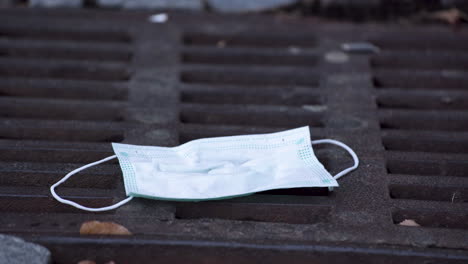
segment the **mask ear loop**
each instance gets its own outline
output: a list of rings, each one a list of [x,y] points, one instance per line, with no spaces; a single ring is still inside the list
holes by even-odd
[[[92,212],[98,212],[112,210],[117,208],[129,202],[133,197],[131,196],[113,205],[105,207],[97,208],[92,208],[83,206],[73,201],[61,198],[60,196],[56,194],[55,189],[57,187],[68,179],[75,174],[90,167],[100,164],[112,159],[116,158],[116,155],[114,155],[103,159],[83,166],[72,171],[56,183],[51,186],[50,189],[52,196],[58,201],[62,203],[67,204],[79,209]]]
[[[347,168],[333,176],[336,179],[338,179],[352,171],[356,169],[359,165],[359,160],[356,154],[350,147],[343,143],[342,142],[330,139],[322,139],[320,140],[315,140],[311,141],[312,145],[323,144],[331,144],[336,145],[342,148],[348,152],[351,156],[353,158],[354,164],[354,165],[348,168]],[[332,191],[334,187],[329,187],[329,190]]]

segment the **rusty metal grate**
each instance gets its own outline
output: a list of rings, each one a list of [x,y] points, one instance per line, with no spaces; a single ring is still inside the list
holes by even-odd
[[[211,34],[200,32],[186,32],[182,38],[184,44],[181,56],[183,67],[180,76],[181,81],[180,96],[181,105],[180,120],[183,126],[179,135],[182,142],[202,137],[248,133],[274,131],[306,125],[313,127],[323,127],[322,119],[325,108],[323,104],[324,97],[315,89],[318,85],[318,78],[314,76],[313,68],[317,61],[317,56],[295,56],[291,43],[312,50],[316,43],[315,38],[302,38],[298,35],[278,34],[261,35],[261,39],[255,32],[231,35]],[[240,220],[297,223],[309,223],[328,220],[331,205],[324,200],[318,201],[316,196],[328,196],[328,191],[324,188],[302,188],[264,192],[250,197],[226,201],[191,204],[182,203],[176,207],[176,217],[182,219],[205,218],[216,218]]]
[[[75,28],[55,28],[49,24],[23,27],[17,25],[14,21],[9,20],[0,27],[1,46],[0,59],[0,110],[1,124],[0,128],[2,169],[0,180],[3,189],[0,202],[4,212],[67,212],[67,208],[57,205],[48,197],[47,186],[58,179],[61,171],[109,155],[108,141],[123,141],[123,132],[120,124],[123,120],[122,107],[125,107],[127,95],[125,84],[129,77],[128,64],[131,57],[130,40],[125,32],[111,32],[104,30],[79,30]],[[77,198],[91,204],[104,204],[112,201],[112,194],[105,189],[115,188],[116,182],[111,178],[119,171],[113,166],[106,166],[98,171],[91,172],[79,181],[72,182],[66,186],[79,189],[67,193],[70,197],[82,192],[92,193],[97,190],[103,194],[95,199]]]
[[[389,188],[391,199],[444,202],[445,206],[430,208],[400,208],[393,212],[393,220],[398,223],[405,219],[415,219],[422,227],[467,229],[467,212],[463,210],[458,211],[456,205],[468,202],[468,190],[465,179],[468,174],[468,165],[465,154],[468,141],[466,136],[468,114],[464,99],[467,95],[466,86],[459,78],[465,78],[468,64],[464,55],[466,48],[459,44],[464,38],[448,38],[453,41],[444,41],[433,39],[423,42],[424,36],[415,35],[388,42],[388,38],[381,40],[381,45],[385,52],[373,58],[371,63],[378,73],[375,80],[378,89],[377,102],[379,110],[383,144],[386,150],[387,170],[391,177]],[[400,74],[401,78],[392,79],[396,76]]]
[[[16,234],[51,248],[56,263],[68,263],[87,258],[103,261],[150,263],[156,259],[161,262],[282,262],[305,263],[313,259],[319,263],[359,261],[363,263],[463,263],[467,261],[467,150],[466,80],[466,31],[453,32],[439,27],[421,28],[414,25],[404,29],[386,25],[349,25],[255,16],[240,17],[172,13],[168,25],[147,24],[145,12],[120,13],[95,11],[1,10],[0,36],[0,232]],[[171,146],[202,137],[271,132],[309,124],[313,139],[328,137],[344,141],[356,150],[362,162],[359,170],[340,181],[341,187],[333,192],[319,188],[308,188],[270,191],[236,199],[196,203],[168,202],[137,199],[113,212],[96,214],[84,212],[59,204],[49,196],[48,187],[72,169],[113,154],[109,142]],[[64,196],[90,206],[103,206],[121,199],[124,195],[120,169],[115,161],[92,169],[71,179],[58,191]],[[113,221],[124,225],[135,234],[130,237],[102,237],[78,236],[80,223],[88,220]],[[316,148],[318,159],[333,173],[350,163],[345,153],[333,148]],[[370,41],[383,50],[374,55],[341,54],[340,44],[352,41]],[[403,219],[414,219],[421,227],[398,226]]]

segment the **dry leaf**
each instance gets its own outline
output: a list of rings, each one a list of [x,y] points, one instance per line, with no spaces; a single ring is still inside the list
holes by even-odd
[[[132,234],[128,229],[121,225],[117,224],[113,222],[88,221],[87,221],[82,224],[80,230],[80,234],[83,235],[97,235],[95,234],[104,235],[130,235]]]
[[[405,220],[399,223],[399,225],[404,226],[411,226],[413,227],[420,226],[417,222],[411,219],[405,219]]]
[[[452,25],[455,25],[464,20],[468,20],[468,15],[456,8],[451,8],[453,9],[444,10],[435,12],[428,14],[428,18],[430,18],[441,21],[446,22]]]
[[[76,264],[96,264],[96,262],[89,260],[83,260],[81,261],[80,261]]]

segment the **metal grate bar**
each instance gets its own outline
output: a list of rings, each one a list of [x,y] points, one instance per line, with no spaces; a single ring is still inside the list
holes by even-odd
[[[126,69],[125,65],[117,63],[92,63],[79,61],[61,60],[38,60],[34,59],[0,58],[0,76],[8,76],[30,78],[52,78],[67,79],[90,80],[115,81],[124,81],[129,79],[130,74]]]
[[[85,42],[96,42],[100,43],[107,42],[128,43],[132,40],[127,33],[120,30],[114,30],[108,29],[104,30],[89,28],[79,31],[69,27],[61,27],[58,25],[51,26],[50,24],[43,25],[37,24],[33,22],[29,25],[23,22],[23,24],[5,25],[0,26],[0,35],[2,38],[15,39],[22,39],[26,40],[30,39],[41,40],[61,40]]]
[[[126,44],[120,44],[108,43],[104,44],[96,43],[77,43],[70,41],[40,40],[24,40],[22,39],[18,40],[0,39],[0,57],[30,58],[43,59],[67,59],[101,61],[129,61],[131,58],[131,52],[129,46]]]
[[[190,46],[217,46],[252,47],[273,47],[277,48],[292,47],[312,47],[316,45],[317,41],[314,35],[307,35],[283,32],[281,32],[274,34],[262,32],[249,32],[233,34],[225,34],[211,33],[209,34],[201,32],[187,32],[183,38],[183,44]]]
[[[124,114],[122,111],[126,104],[121,102],[101,101],[97,101],[87,102],[72,100],[46,99],[36,99],[13,97],[6,98],[0,98],[0,117],[24,118],[41,119],[72,120],[93,120],[116,121],[122,121]]]
[[[374,85],[378,88],[384,89],[391,88],[411,89],[418,90],[422,89],[453,90],[466,90],[468,78],[463,72],[439,71],[413,71],[409,73],[402,70],[379,70],[374,70]]]
[[[125,101],[128,97],[126,84],[119,82],[96,81],[82,80],[45,79],[8,78],[0,79],[0,95],[3,97],[15,96],[16,97],[43,98],[81,99],[84,99],[88,101],[99,100],[104,100]]]
[[[182,62],[190,64],[232,65],[264,65],[269,67],[272,66],[300,66],[304,67],[309,66],[316,66],[318,62],[319,58],[317,54],[312,54],[296,50],[299,48],[286,48],[282,51],[275,50],[269,51],[255,49],[239,48],[220,48],[216,49],[210,48],[198,48],[186,48],[182,53]]]

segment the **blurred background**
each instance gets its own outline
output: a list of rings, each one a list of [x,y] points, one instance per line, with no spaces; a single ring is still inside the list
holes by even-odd
[[[198,12],[217,13],[279,13],[294,16],[324,16],[337,19],[358,21],[375,20],[386,20],[425,21],[444,20],[452,23],[467,19],[465,13],[468,9],[468,2],[461,0],[338,0],[263,0],[259,1],[239,0],[126,0],[0,0],[0,7],[26,7],[57,8],[82,8],[91,9],[95,8],[112,9],[130,9],[161,10],[168,9],[189,10]],[[446,14],[433,14],[441,10],[451,10]]]
[[[312,263],[443,263],[468,264],[468,33],[466,29],[468,1],[455,0],[60,0],[0,0],[0,234],[0,263],[137,263]],[[115,210],[102,213],[88,213],[60,203],[51,197],[49,188],[67,173],[84,165],[113,155],[112,142],[153,146],[176,146],[198,138],[275,132],[309,125],[312,139],[329,138],[343,141],[355,150],[360,159],[360,168],[339,180],[340,188],[301,188],[274,190],[231,199],[195,203],[137,199]],[[103,207],[126,198],[119,162],[115,160],[79,173],[56,190],[63,197],[91,207]],[[315,155],[332,175],[351,165],[351,158],[339,148],[314,146]]]

